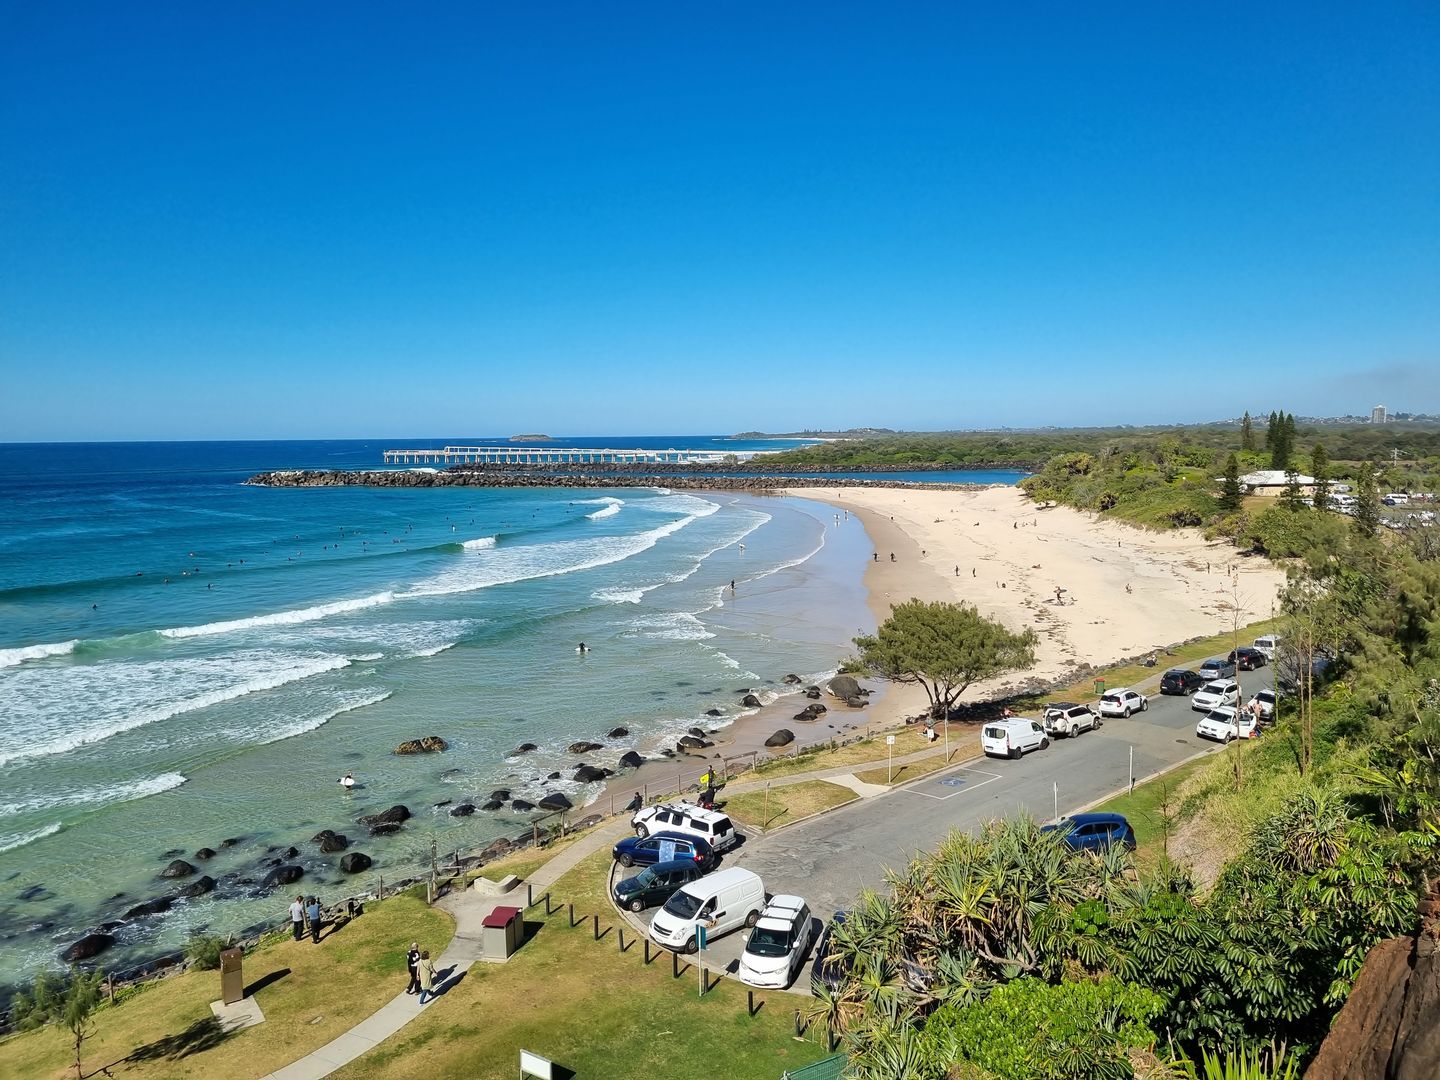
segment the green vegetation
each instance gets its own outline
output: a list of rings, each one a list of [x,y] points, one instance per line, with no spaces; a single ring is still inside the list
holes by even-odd
[[[910,600],[896,605],[874,636],[861,636],[854,640],[867,671],[896,683],[914,683],[924,687],[930,702],[930,716],[941,719],[948,717],[958,696],[973,683],[1033,665],[1037,637],[1031,628],[1017,634],[997,622],[982,617],[972,605]]]
[[[854,791],[839,785],[820,780],[814,780],[778,787],[770,791],[748,792],[728,797],[725,802],[725,810],[729,816],[741,822],[763,830],[794,822],[854,800],[857,796]]]
[[[36,981],[29,995],[20,995],[14,1005],[14,1019],[21,1030],[34,1030],[53,1024],[69,1032],[74,1058],[73,1066],[77,1080],[85,1076],[82,1057],[84,1044],[96,1034],[99,1027],[93,1015],[100,1006],[104,976],[98,971],[87,973],[72,970],[68,980],[62,981],[43,973]]]

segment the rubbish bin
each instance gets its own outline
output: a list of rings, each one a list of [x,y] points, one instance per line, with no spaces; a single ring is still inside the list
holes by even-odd
[[[229,1005],[240,1001],[244,998],[244,984],[242,968],[243,948],[231,948],[220,952],[221,992],[222,1003]]]
[[[503,906],[495,908],[483,921],[483,950],[488,959],[506,959],[518,949],[523,931],[522,908]]]

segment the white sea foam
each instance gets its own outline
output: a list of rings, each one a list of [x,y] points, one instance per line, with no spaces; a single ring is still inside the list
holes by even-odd
[[[487,536],[464,541],[461,545],[462,549],[471,551],[476,550],[483,550],[493,548],[496,543],[496,536]]]
[[[18,665],[27,661],[70,654],[80,642],[76,639],[65,642],[27,646],[5,649],[0,649],[0,668]]]
[[[173,639],[186,639],[265,627],[291,625],[323,619],[346,613],[363,610],[392,602],[396,596],[391,590],[369,596],[317,605],[311,607],[185,627],[162,629],[157,632],[162,636]]]
[[[605,496],[591,499],[576,500],[577,504],[582,505],[623,505],[624,500],[613,496]]]
[[[619,499],[585,516],[591,520],[598,520],[613,516],[619,513],[623,504]]]
[[[660,586],[656,584],[647,588],[625,589],[618,588],[597,590],[591,594],[592,599],[605,603],[617,604],[622,603],[637,604],[641,602],[646,592]]]
[[[384,654],[379,652],[374,653],[368,653],[352,657],[355,662],[372,662],[382,659]]]
[[[418,658],[425,658],[432,657],[438,654],[454,647],[457,643],[452,641],[427,648],[414,652],[412,656]]]
[[[54,834],[60,831],[62,827],[61,823],[56,822],[29,833],[0,835],[0,853],[7,852],[26,845],[32,842]]]
[[[0,817],[64,806],[95,804],[110,804],[135,800],[176,788],[186,783],[188,778],[178,773],[170,772],[158,776],[104,787],[90,786],[63,792],[41,795],[15,802],[0,803]]]
[[[393,691],[388,690],[375,694],[370,694],[358,699],[350,699],[328,712],[316,717],[298,719],[283,723],[277,727],[262,732],[263,737],[254,745],[267,745],[313,731],[342,715],[363,708],[383,702],[393,696]],[[247,729],[244,734],[249,735],[253,734],[253,729]]]
[[[248,651],[220,657],[137,662],[133,661],[94,664],[55,672],[44,668],[22,669],[6,681],[7,696],[13,697],[5,733],[8,746],[0,751],[0,765],[23,759],[61,754],[154,723],[346,667],[352,662],[344,656],[296,656],[290,653]]]
[[[637,636],[649,639],[676,641],[701,641],[715,637],[693,613],[681,612],[655,613],[637,617],[630,624],[632,628],[624,636]]]

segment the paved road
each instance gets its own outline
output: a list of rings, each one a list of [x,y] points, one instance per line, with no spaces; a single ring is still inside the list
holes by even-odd
[[[1219,752],[1221,745],[1195,736],[1195,723],[1202,714],[1192,709],[1189,697],[1155,697],[1146,711],[1128,719],[1110,719],[1100,728],[1071,739],[1058,740],[1018,761],[986,758],[915,781],[881,798],[855,800],[836,811],[747,842],[725,859],[727,865],[743,865],[760,874],[769,893],[792,892],[803,896],[820,919],[850,905],[863,888],[882,889],[886,867],[901,868],[918,852],[935,848],[952,828],[971,830],[989,820],[1025,810],[1043,821],[1054,817],[1057,800],[1060,814],[1070,813],[1127,785],[1131,776],[1130,751],[1134,751],[1134,775],[1137,780],[1205,751]],[[709,958],[721,964],[738,957],[745,944],[743,932],[718,940]],[[1270,668],[1240,674],[1242,690],[1248,695],[1271,685]],[[808,973],[797,980],[797,989],[806,985]]]

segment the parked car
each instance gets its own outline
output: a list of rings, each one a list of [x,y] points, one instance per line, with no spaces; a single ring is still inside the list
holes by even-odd
[[[1047,748],[1050,740],[1041,726],[1033,721],[1021,719],[1002,719],[987,723],[982,727],[981,736],[982,751],[988,756],[1019,758],[1027,751]]]
[[[834,992],[845,982],[850,970],[848,959],[831,952],[832,937],[836,929],[843,926],[848,914],[844,909],[836,912],[823,929],[815,949],[811,975],[812,991],[817,992],[822,988]]]
[[[1212,709],[1197,723],[1196,730],[1197,736],[1216,740],[1227,744],[1237,737],[1250,738],[1258,734],[1259,726],[1254,717],[1246,713],[1240,713],[1237,720],[1237,712],[1236,708],[1223,706]]]
[[[1099,704],[1099,713],[1101,717],[1121,717],[1128,718],[1136,712],[1142,712],[1148,709],[1148,697],[1130,689],[1107,691],[1101,698]]]
[[[765,906],[765,895],[762,881],[758,875],[742,867],[731,867],[683,886],[675,892],[650,922],[650,937],[658,944],[673,949],[693,953],[698,949],[698,927],[705,925],[709,940],[744,926],[754,926]]]
[[[1191,701],[1193,710],[1205,712],[1220,706],[1235,707],[1239,705],[1239,685],[1230,679],[1220,679],[1208,683],[1193,695]]]
[[[1252,647],[1243,646],[1231,651],[1227,658],[1241,670],[1254,670],[1267,665],[1268,659],[1263,652]]]
[[[646,867],[637,875],[616,881],[613,892],[615,903],[634,912],[639,912],[649,907],[665,903],[676,889],[697,879],[703,875],[703,870],[694,859],[676,859]]]
[[[774,989],[786,989],[799,973],[814,937],[814,920],[806,903],[798,896],[783,894],[772,897],[750,933],[736,973],[740,981],[755,987]]]
[[[1249,703],[1252,707],[1257,706],[1260,719],[1265,722],[1274,718],[1277,700],[1275,692],[1271,690],[1262,690],[1252,695]]]
[[[1277,635],[1262,635],[1253,641],[1252,646],[1258,651],[1265,655],[1268,662],[1273,662],[1277,651],[1282,643],[1283,639]]]
[[[1100,719],[1090,706],[1070,703],[1055,703],[1045,709],[1042,720],[1042,727],[1045,732],[1060,737],[1074,737],[1084,731],[1092,730],[1100,725]]]
[[[1178,695],[1183,696],[1193,693],[1205,684],[1206,678],[1195,671],[1188,669],[1170,669],[1162,675],[1159,692],[1163,695]]]
[[[1199,672],[1205,679],[1210,680],[1235,677],[1236,672],[1236,664],[1228,658],[1212,658],[1204,661],[1200,667]]]
[[[649,866],[675,860],[687,860],[698,864],[703,872],[712,868],[717,860],[716,854],[709,844],[697,837],[671,832],[658,832],[646,837],[627,837],[615,845],[612,851],[613,858],[623,866]]]
[[[1094,812],[1077,814],[1064,818],[1053,824],[1042,827],[1041,832],[1059,834],[1071,849],[1102,852],[1117,844],[1122,844],[1133,850],[1136,845],[1134,830],[1124,816],[1113,813]]]
[[[688,802],[679,801],[640,808],[631,819],[638,836],[643,837],[658,831],[676,832],[704,840],[719,854],[739,843],[739,837],[730,819],[724,813],[706,809]]]

